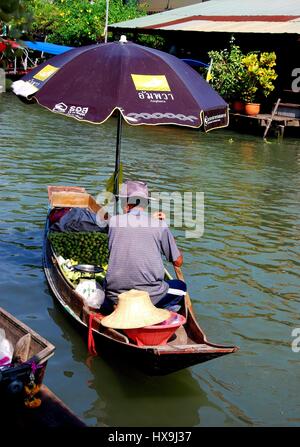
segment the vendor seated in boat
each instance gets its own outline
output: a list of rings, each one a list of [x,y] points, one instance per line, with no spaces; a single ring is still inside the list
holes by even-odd
[[[186,284],[179,280],[166,280],[162,255],[176,266],[180,268],[183,262],[183,257],[167,224],[162,218],[162,213],[155,213],[152,218],[145,210],[150,200],[147,184],[143,182],[129,180],[122,184],[121,192],[119,196],[124,214],[112,216],[107,220],[109,243],[109,262],[105,282],[106,298],[100,310],[109,313],[117,302],[117,298],[120,293],[133,289],[147,291],[154,305],[161,308],[166,308],[175,312],[179,310],[183,301],[186,290]]]

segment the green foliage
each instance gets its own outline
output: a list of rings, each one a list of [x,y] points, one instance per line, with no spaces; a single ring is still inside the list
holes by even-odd
[[[136,43],[149,47],[154,48],[161,50],[163,50],[165,45],[165,39],[161,36],[157,35],[143,34],[138,34],[136,39]]]
[[[243,65],[242,60],[244,56],[239,46],[231,45],[230,49],[224,49],[220,51],[211,51],[208,53],[213,62],[211,74],[211,83],[212,85],[226,101],[230,102],[236,99],[239,99],[245,82],[246,74],[245,66]]]
[[[243,89],[242,98],[245,102],[253,102],[259,99],[260,95],[266,97],[273,91],[275,87],[273,83],[276,79],[277,75],[273,67],[276,66],[276,54],[273,52],[270,53],[264,52],[262,53],[248,53],[242,60],[243,63],[247,71],[247,78]]]
[[[104,34],[106,7],[106,0],[96,0],[92,1],[86,0],[27,0],[28,4],[28,9],[33,16],[32,30],[36,33],[48,35],[48,41],[68,45],[73,45],[77,46],[103,40]],[[138,9],[134,1],[128,3],[123,5],[122,0],[110,0],[109,5],[109,23],[112,23],[137,17],[145,13]]]
[[[134,33],[126,32],[126,34],[127,40],[147,47],[159,49],[157,50],[164,50],[166,43],[166,41],[164,37],[158,35],[144,34],[140,33],[136,34]]]
[[[31,26],[31,31],[35,33],[44,34],[46,35],[47,33],[52,31],[52,29],[56,27],[56,23],[59,19],[60,10],[55,1],[45,0],[27,0],[27,11],[32,15],[33,19]]]
[[[209,55],[213,60],[211,84],[220,94],[223,98],[229,102],[240,99],[246,102],[253,102],[263,97],[267,97],[274,89],[274,82],[277,76],[274,68],[276,64],[276,55],[274,52],[268,53],[251,52],[245,55],[237,45],[231,45],[229,50],[226,49],[218,51],[210,51]]]
[[[0,0],[0,30],[4,24],[9,25],[10,27],[10,34],[9,32],[11,38],[18,38],[21,32],[26,30],[30,24],[30,15],[26,9],[27,0]]]
[[[17,33],[21,30],[30,31],[31,35],[47,36],[47,41],[66,45],[78,46],[104,40],[106,7],[106,0],[0,0],[0,23],[1,19],[10,25],[10,37],[17,37]],[[146,15],[146,9],[142,6],[137,6],[136,0],[131,0],[124,4],[122,0],[109,0],[109,23],[113,23],[121,21],[127,20]],[[164,37],[144,34],[139,34],[134,40],[138,43],[143,45],[160,49],[164,49],[165,41]]]
[[[18,16],[22,11],[22,6],[23,8],[22,1],[20,0],[0,0],[0,21],[7,22],[9,22],[14,16]]]

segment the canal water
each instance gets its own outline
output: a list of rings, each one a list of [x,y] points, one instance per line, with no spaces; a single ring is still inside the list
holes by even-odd
[[[183,270],[200,324],[211,342],[239,345],[239,352],[163,377],[148,377],[131,369],[130,365],[109,363],[100,357],[90,358],[83,338],[76,331],[55,303],[49,291],[42,268],[42,246],[43,228],[47,210],[47,185],[81,185],[94,195],[101,191],[113,170],[116,121],[112,118],[102,126],[86,124],[52,114],[38,106],[26,106],[10,93],[0,96],[0,291],[0,305],[52,342],[57,349],[48,364],[45,382],[86,424],[93,426],[173,426],[298,426],[300,422],[299,376],[300,354],[292,350],[292,330],[300,326],[299,316],[300,250],[299,246],[300,150],[299,140],[286,138],[281,144],[271,138],[268,145],[261,138],[220,130],[208,134],[190,129],[154,127],[124,127],[122,154],[125,177],[146,180],[151,190],[166,192],[205,192],[205,228],[202,237],[186,240],[184,230],[179,228],[173,230],[185,259]]]

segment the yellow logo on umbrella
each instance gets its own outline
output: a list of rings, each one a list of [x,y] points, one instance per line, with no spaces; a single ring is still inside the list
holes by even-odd
[[[145,75],[131,74],[132,79],[134,83],[136,90],[153,91],[170,91],[170,88],[167,80],[165,76],[166,75]]]
[[[55,67],[51,65],[46,65],[45,67],[33,76],[35,78],[41,81],[43,81],[47,79],[56,72],[59,68]]]

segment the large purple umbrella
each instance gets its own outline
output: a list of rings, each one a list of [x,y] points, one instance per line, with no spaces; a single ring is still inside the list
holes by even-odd
[[[129,125],[166,125],[173,124],[197,128],[203,124],[205,131],[228,126],[228,105],[198,73],[184,62],[169,54],[129,42],[123,37],[117,42],[80,47],[54,57],[37,67],[20,80],[13,83],[13,89],[16,94],[29,99],[33,98],[41,105],[54,112],[80,120],[100,124],[106,121],[115,110],[119,111],[115,174],[115,194],[118,194],[118,179],[120,156],[121,128],[122,116]]]

